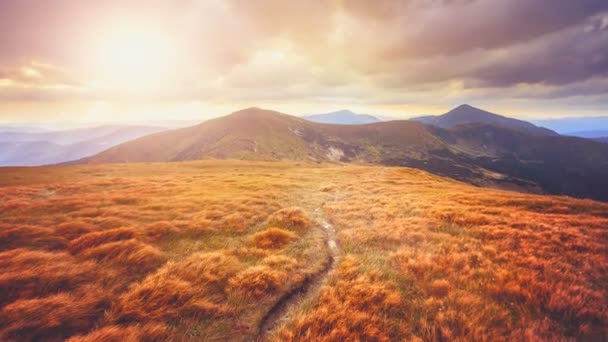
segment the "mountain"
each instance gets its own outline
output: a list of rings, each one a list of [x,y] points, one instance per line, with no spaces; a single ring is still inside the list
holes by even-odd
[[[90,128],[39,133],[13,132],[0,132],[0,166],[34,166],[60,163],[93,155],[121,143],[146,135],[164,130],[160,127],[134,126],[103,126]]]
[[[152,134],[111,148],[94,156],[82,159],[74,163],[172,162],[205,159],[287,160],[317,162],[340,162],[369,163],[393,166],[410,166],[477,185],[587,197],[608,201],[608,145],[581,138],[531,134],[495,125],[477,123],[445,129],[407,120],[357,125],[320,124],[289,115],[257,108],[251,108],[190,127]]]
[[[356,114],[351,111],[347,110],[342,110],[328,113],[305,116],[303,118],[307,120],[319,123],[338,124],[364,124],[371,123],[380,122],[383,121],[371,115],[363,114]]]
[[[426,145],[440,146],[440,140],[429,131],[433,129],[418,123],[402,121],[395,125],[385,123],[350,125],[320,124],[297,117],[257,108],[249,108],[226,116],[206,121],[199,125],[151,135],[117,146],[85,160],[94,163],[118,162],[181,161],[208,158],[223,158],[275,160],[330,161],[379,161],[382,156],[377,150],[384,151],[381,145],[390,142],[397,147],[403,147],[403,151],[392,151],[400,155],[419,153],[427,149]],[[411,151],[405,147],[417,148],[417,151]]]
[[[449,128],[461,125],[479,123],[494,125],[499,126],[534,135],[543,135],[552,136],[557,135],[557,133],[546,128],[536,126],[528,122],[499,115],[464,104],[453,109],[443,115],[435,116],[425,116],[412,118],[412,120],[432,125],[443,128]]]
[[[517,179],[522,179],[533,182],[546,192],[556,194],[564,194],[576,197],[588,197],[608,201],[608,145],[582,138],[559,136],[544,136],[527,134],[502,127],[482,124],[460,125],[450,129],[452,145],[471,155],[475,155],[475,165]]]
[[[601,131],[608,132],[608,116],[599,116],[595,117],[570,117],[555,119],[532,120],[533,123],[553,130],[561,134],[568,135],[588,137],[590,136],[578,135],[585,132],[596,131]]]

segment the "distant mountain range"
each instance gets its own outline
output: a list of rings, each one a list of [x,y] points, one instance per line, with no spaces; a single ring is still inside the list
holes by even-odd
[[[604,136],[608,136],[608,116],[599,116],[595,117],[571,117],[555,119],[535,120],[530,121],[541,126],[546,127],[564,135],[577,136],[590,138],[594,138]]]
[[[473,184],[584,197],[608,201],[608,145],[581,138],[559,136],[554,132],[517,120],[507,118],[466,106],[462,106],[441,117],[431,120],[436,124],[450,127],[444,128],[409,120],[401,120],[360,125],[340,125],[316,123],[294,116],[257,108],[243,110],[190,127],[152,134],[116,146],[96,155],[80,160],[74,163],[172,162],[205,159],[293,160],[313,162],[352,162],[414,167]],[[479,121],[472,123],[472,116]]]
[[[563,133],[564,135],[581,137],[595,139],[593,138],[597,138],[608,137],[608,130],[590,130],[588,131],[579,131],[567,132]]]
[[[443,128],[450,128],[462,125],[477,123],[489,124],[511,129],[534,135],[540,135],[555,136],[559,134],[547,128],[536,126],[526,121],[519,120],[499,115],[464,104],[453,109],[443,115],[435,116],[425,116],[412,118],[412,120],[432,125]]]
[[[356,114],[349,110],[342,110],[323,114],[310,115],[302,117],[307,120],[319,123],[336,124],[364,124],[380,122],[383,121],[372,115],[362,114]]]
[[[135,126],[102,126],[89,128],[58,131],[20,131],[16,130],[0,132],[0,166],[33,166],[60,163],[93,155],[121,143],[143,136],[165,130],[161,127]]]

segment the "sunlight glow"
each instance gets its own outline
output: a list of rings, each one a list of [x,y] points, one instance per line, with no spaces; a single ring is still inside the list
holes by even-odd
[[[169,35],[161,31],[149,28],[119,27],[101,35],[94,53],[93,59],[103,81],[111,86],[132,90],[144,90],[157,87],[172,76],[176,68],[176,45]]]

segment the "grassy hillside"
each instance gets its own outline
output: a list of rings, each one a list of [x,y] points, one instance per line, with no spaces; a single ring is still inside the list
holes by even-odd
[[[479,123],[444,129],[406,120],[356,125],[320,124],[277,112],[256,108],[249,108],[190,127],[150,135],[114,147],[94,156],[75,162],[95,164],[106,163],[157,162],[188,161],[210,159],[233,159],[270,161],[333,162],[413,167],[476,185],[532,192],[542,192],[608,201],[608,175],[605,171],[608,167],[608,146],[584,139],[557,136],[532,135],[504,127]]]
[[[88,163],[187,161],[213,158],[227,159],[313,161],[321,162],[336,161],[380,162],[389,155],[398,158],[427,156],[430,151],[447,148],[426,126],[414,122],[404,121],[366,125],[343,125],[321,124],[273,111],[256,108],[249,108],[226,116],[204,122],[198,125],[143,137],[112,148],[82,161]]]
[[[523,340],[572,338],[597,339],[608,334],[608,205],[588,200],[532,195],[478,188],[413,169],[278,162],[207,161],[183,163],[85,165],[64,167],[0,169],[0,340],[57,340],[69,338],[73,341],[122,340],[284,340],[391,340],[414,339]],[[270,331],[257,331],[270,318],[269,311],[278,313]],[[305,286],[315,280],[319,288]],[[335,235],[335,246],[327,242]],[[275,309],[286,302],[284,311]]]

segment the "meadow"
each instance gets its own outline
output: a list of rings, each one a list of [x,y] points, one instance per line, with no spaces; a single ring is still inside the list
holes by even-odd
[[[539,340],[600,339],[608,334],[608,204],[565,197],[534,195],[479,188],[410,168],[277,162],[204,161],[181,163],[124,164],[0,169],[0,341],[60,340],[79,341],[298,340],[335,341],[348,340],[387,341],[396,340]],[[325,278],[318,291],[303,294],[267,333],[258,331],[268,312],[315,277]],[[331,223],[335,232],[337,255],[335,268],[328,268],[327,234],[318,218]]]

